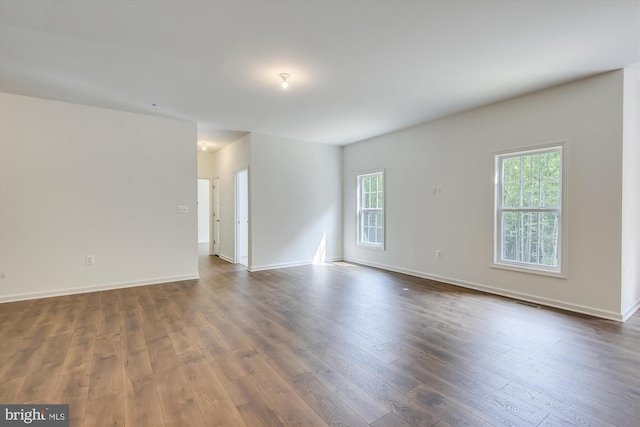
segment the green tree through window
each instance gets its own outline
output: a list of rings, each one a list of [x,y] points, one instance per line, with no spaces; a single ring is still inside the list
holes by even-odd
[[[560,251],[561,247],[562,207],[562,146],[543,149],[497,155],[496,160],[497,188],[496,193],[496,263],[502,263],[559,272],[561,260]]]
[[[358,244],[375,247],[382,248],[384,243],[384,184],[383,171],[373,173],[358,175]]]

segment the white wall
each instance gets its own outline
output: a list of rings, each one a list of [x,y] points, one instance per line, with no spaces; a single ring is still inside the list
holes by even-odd
[[[199,176],[203,178],[214,178],[219,177],[221,214],[220,215],[220,258],[233,262],[235,250],[234,199],[234,175],[237,171],[249,168],[251,144],[251,133],[213,153],[198,153],[198,164]]]
[[[621,312],[626,317],[630,316],[640,305],[640,148],[640,66],[624,69],[624,101],[623,146],[622,229],[622,291]]]
[[[344,147],[344,256],[348,260],[476,288],[614,319],[621,318],[622,152],[622,71],[597,76],[491,105]],[[560,279],[491,268],[493,247],[493,152],[530,146],[566,140],[568,196],[567,226],[568,230],[567,279]],[[356,247],[356,173],[379,168],[386,168],[386,251]],[[431,194],[432,186],[441,186],[444,192],[439,197]],[[435,249],[443,250],[443,258],[435,259]]]
[[[214,164],[215,152],[208,151],[204,152],[197,150],[197,172],[198,178],[214,178]]]
[[[163,282],[197,277],[196,208],[196,124],[187,122],[7,94],[2,93],[0,101],[0,302],[116,287]],[[181,215],[176,213],[176,205],[187,205],[190,213]],[[85,266],[85,255],[95,255],[95,265]]]
[[[252,271],[294,265],[311,263],[316,255],[323,253],[326,261],[342,259],[342,199],[341,190],[342,182],[341,163],[342,151],[341,147],[311,143],[252,133],[250,181],[250,209],[251,261],[250,266]]]

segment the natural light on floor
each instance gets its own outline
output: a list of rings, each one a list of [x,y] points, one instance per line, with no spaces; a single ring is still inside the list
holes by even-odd
[[[323,235],[321,239],[318,247],[313,259],[312,263],[315,264],[323,264],[325,263],[326,255],[326,233],[323,233]]]

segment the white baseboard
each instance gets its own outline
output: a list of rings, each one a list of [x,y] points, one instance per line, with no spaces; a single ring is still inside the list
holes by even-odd
[[[230,263],[234,263],[234,262],[233,258],[227,256],[222,254],[220,254],[217,256],[221,259]]]
[[[623,312],[622,321],[624,322],[630,318],[633,314],[640,309],[640,301],[637,301],[631,308],[624,313]]]
[[[600,309],[537,296],[520,292],[507,290],[477,283],[465,281],[438,275],[429,274],[422,272],[355,259],[345,258],[345,261],[409,275],[476,290],[520,300],[531,302],[547,306],[606,319],[623,322],[631,316],[640,306],[640,301],[633,309],[628,311],[624,316],[619,313]]]
[[[257,266],[251,266],[249,269],[250,272],[254,272],[268,270],[284,268],[294,267],[313,264],[313,260],[307,260],[303,261],[299,261],[295,262],[274,264]],[[341,258],[337,258],[335,259],[329,259],[325,260],[325,263],[340,261],[343,259]]]
[[[181,281],[188,280],[199,279],[199,274],[191,274],[187,275],[175,276],[126,282],[122,282],[88,286],[82,287],[61,289],[49,291],[35,292],[0,296],[0,303],[12,302],[35,299],[52,297],[84,293],[141,286]]]

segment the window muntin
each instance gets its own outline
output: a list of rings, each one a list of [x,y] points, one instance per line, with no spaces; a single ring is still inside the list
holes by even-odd
[[[510,266],[544,272],[561,273],[562,267],[562,228],[563,224],[562,207],[562,178],[563,146],[554,146],[545,148],[495,155],[496,177],[496,207],[495,211],[496,225],[494,265]]]
[[[357,179],[358,187],[358,205],[357,230],[358,228],[357,241],[358,244],[382,249],[384,246],[384,171],[380,171],[358,175]]]

